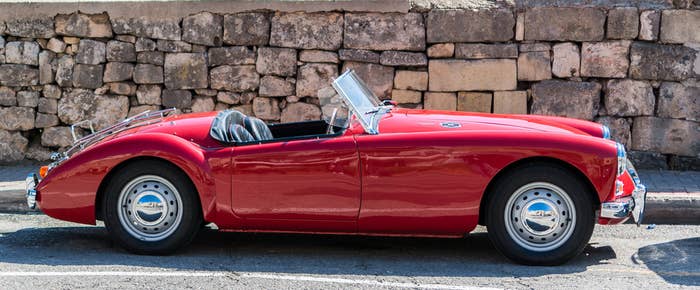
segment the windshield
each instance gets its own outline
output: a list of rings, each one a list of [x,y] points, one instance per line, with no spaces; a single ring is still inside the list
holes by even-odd
[[[382,113],[386,107],[380,105],[379,100],[356,74],[352,70],[348,70],[340,76],[333,82],[333,86],[340,96],[341,96],[352,112],[360,122],[367,133],[374,134],[378,134],[378,121]]]

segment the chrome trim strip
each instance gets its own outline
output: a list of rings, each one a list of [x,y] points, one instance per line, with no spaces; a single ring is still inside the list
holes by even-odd
[[[37,193],[36,191],[36,187],[39,182],[38,176],[34,173],[29,173],[25,179],[25,184],[26,188],[25,195],[27,203],[27,206],[31,209],[35,209],[36,207],[36,197]]]

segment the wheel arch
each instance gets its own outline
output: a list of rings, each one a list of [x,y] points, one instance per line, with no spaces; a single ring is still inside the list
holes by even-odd
[[[488,204],[493,194],[492,191],[493,187],[507,174],[525,165],[532,164],[548,164],[560,166],[572,173],[586,184],[588,190],[586,192],[592,195],[592,199],[594,202],[593,207],[595,211],[600,205],[600,200],[595,187],[592,182],[583,172],[573,165],[563,160],[551,157],[543,156],[537,156],[535,157],[529,157],[518,160],[509,164],[498,172],[489,182],[484,191],[480,202],[478,223],[481,225],[485,225],[486,209]]]

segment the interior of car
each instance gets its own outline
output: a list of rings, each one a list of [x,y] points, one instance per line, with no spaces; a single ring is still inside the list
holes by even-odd
[[[341,135],[345,128],[342,126],[334,125],[334,116],[329,123],[323,120],[304,121],[300,122],[276,124],[266,124],[263,120],[251,116],[247,116],[239,111],[233,109],[230,109],[219,112],[213,120],[210,130],[210,136],[216,140],[223,143],[236,146],[294,140],[303,139],[324,138]]]

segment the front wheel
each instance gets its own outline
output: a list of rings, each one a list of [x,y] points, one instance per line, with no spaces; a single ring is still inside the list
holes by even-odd
[[[590,240],[595,221],[593,202],[591,193],[587,192],[589,187],[567,168],[558,165],[542,164],[533,164],[520,167],[508,173],[495,185],[490,193],[491,198],[487,210],[487,220],[488,234],[496,248],[507,257],[516,262],[529,265],[559,265],[578,255]]]
[[[176,167],[168,163],[160,161],[141,161],[125,167],[115,174],[106,187],[103,209],[105,226],[112,237],[122,246],[132,252],[140,254],[168,254],[189,243],[196,234],[202,221],[200,208],[196,190],[185,174]]]

